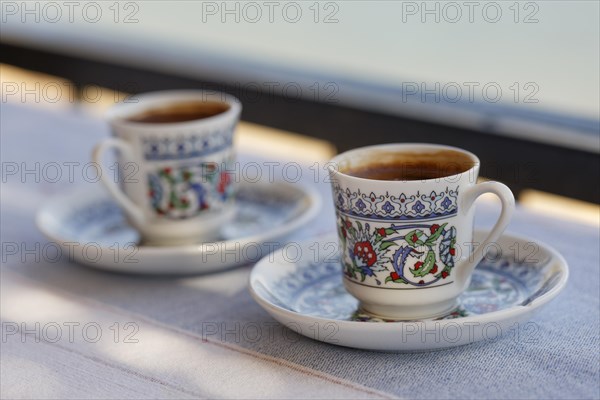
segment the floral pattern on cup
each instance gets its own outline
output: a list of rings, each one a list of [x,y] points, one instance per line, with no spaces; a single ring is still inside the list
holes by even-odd
[[[414,224],[396,225],[395,223],[371,226],[368,222],[363,225],[360,221],[340,216],[338,222],[339,235],[342,240],[344,273],[349,279],[373,285],[402,286],[410,286],[421,287],[446,282],[450,276],[455,263],[456,228],[446,223],[440,224]]]
[[[149,175],[149,195],[152,206],[158,215],[171,219],[180,219],[192,217],[206,210],[219,209],[226,202],[233,197],[233,191],[232,180],[227,167],[220,167],[214,163],[201,163],[197,165],[179,167],[179,168],[164,167]]]

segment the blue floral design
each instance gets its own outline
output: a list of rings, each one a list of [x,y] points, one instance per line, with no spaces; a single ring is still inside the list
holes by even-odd
[[[418,201],[413,205],[412,209],[418,213],[422,213],[420,212],[426,207],[419,201]]]
[[[454,319],[480,315],[521,305],[543,295],[557,285],[556,275],[548,275],[544,273],[545,263],[541,261],[533,264],[516,262],[512,256],[492,261],[483,259],[473,273],[470,286],[460,297],[460,307],[437,319]],[[358,301],[345,290],[340,278],[340,266],[338,261],[310,260],[297,262],[298,268],[295,273],[291,273],[269,284],[268,291],[275,295],[268,299],[275,304],[298,313],[343,321],[351,320],[365,322],[383,323],[393,321],[378,318],[362,313]]]
[[[213,154],[226,149],[232,145],[233,131],[233,125],[223,129],[201,135],[202,139],[197,136],[191,135],[173,140],[171,139],[162,139],[158,137],[150,137],[142,140],[145,147],[144,158],[147,160],[177,160],[208,155]]]
[[[158,176],[150,173],[149,178],[149,183],[150,193],[149,193],[151,201],[153,208],[158,209],[160,206],[160,202],[163,196],[163,189],[160,180]]]
[[[389,214],[391,212],[395,209],[393,205],[388,201],[386,201],[382,208],[385,212]]]
[[[378,193],[372,192],[367,195],[358,190],[352,191],[348,188],[344,188],[334,181],[333,188],[333,197],[335,201],[335,206],[338,211],[346,215],[386,221],[395,220],[422,220],[455,215],[458,210],[458,186],[446,188],[438,193],[432,191],[429,196],[419,192],[413,193]]]
[[[452,203],[448,197],[445,197],[445,198],[441,204],[444,208],[444,209],[448,209],[449,206],[453,204]]]
[[[359,209],[361,211],[365,209],[366,207],[365,203],[360,199],[356,202],[356,205]]]
[[[357,255],[355,255],[351,250],[349,251],[350,257],[354,259],[355,265],[360,271],[361,274],[371,277],[375,275],[374,271],[362,260],[362,258]]]
[[[453,249],[455,244],[456,238],[456,231],[455,227],[451,227],[450,229],[445,229],[442,235],[442,239],[439,246],[440,254],[440,259],[447,267],[452,268],[454,267],[454,257],[451,253],[451,249]]]

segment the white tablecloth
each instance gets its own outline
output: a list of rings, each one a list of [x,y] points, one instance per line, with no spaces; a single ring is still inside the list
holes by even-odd
[[[3,172],[1,198],[1,231],[3,248],[1,278],[2,351],[0,377],[2,398],[339,398],[599,398],[599,233],[596,225],[584,225],[518,210],[508,230],[550,243],[565,256],[571,267],[571,279],[564,293],[535,316],[537,341],[523,341],[507,338],[439,352],[416,354],[397,354],[368,352],[332,346],[300,337],[273,321],[250,297],[246,286],[251,266],[203,276],[179,277],[144,277],[114,274],[89,269],[63,260],[55,262],[34,249],[47,243],[33,223],[36,210],[48,198],[83,184],[76,168],[73,180],[66,177],[54,182],[33,172],[24,176],[6,175],[7,166],[34,169],[55,162],[87,163],[92,144],[109,134],[104,122],[71,112],[53,112],[2,103],[1,138]],[[303,184],[314,184],[324,197],[324,206],[319,217],[296,235],[299,241],[334,229],[333,209],[328,186],[307,176]],[[489,226],[497,214],[493,207],[484,203],[478,210],[477,225]],[[6,243],[21,245],[19,254],[9,256],[4,252]],[[243,332],[245,328],[258,326],[262,329],[259,339]]]

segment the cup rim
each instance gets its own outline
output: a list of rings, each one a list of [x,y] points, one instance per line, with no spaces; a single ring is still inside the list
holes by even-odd
[[[385,182],[389,184],[394,183],[427,183],[436,182],[442,179],[457,177],[461,176],[475,169],[479,168],[480,164],[479,158],[473,153],[464,149],[454,146],[431,143],[408,142],[406,143],[390,143],[365,146],[349,150],[339,154],[332,158],[328,164],[328,169],[332,176],[339,175],[360,182]],[[442,150],[444,149],[457,151],[468,156],[472,160],[473,164],[471,167],[464,171],[456,174],[426,179],[393,181],[380,179],[364,178],[347,174],[339,170],[337,167],[342,160],[358,153],[380,150],[385,150],[398,149],[409,150],[411,149]]]
[[[105,116],[111,125],[141,129],[151,131],[160,130],[185,128],[200,124],[210,124],[237,117],[241,111],[241,103],[236,97],[223,92],[190,89],[176,90],[153,91],[134,95],[138,102],[129,102],[122,101],[112,106],[106,111]],[[127,116],[139,113],[150,108],[174,102],[187,101],[185,100],[219,101],[229,105],[229,109],[216,115],[200,119],[186,121],[163,123],[158,124],[125,120]]]

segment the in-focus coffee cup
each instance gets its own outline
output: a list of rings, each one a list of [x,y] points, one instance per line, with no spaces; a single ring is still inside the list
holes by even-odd
[[[514,208],[514,197],[509,188],[500,182],[477,183],[480,161],[473,153],[454,147],[429,144],[388,144],[360,148],[340,154],[331,161],[329,169],[335,206],[345,289],[360,301],[362,311],[378,317],[403,320],[440,317],[455,308],[459,297],[469,285],[472,271],[483,257],[483,250],[498,239],[510,221]],[[493,193],[501,200],[502,211],[495,225],[482,243],[473,243],[474,201],[484,193]]]

